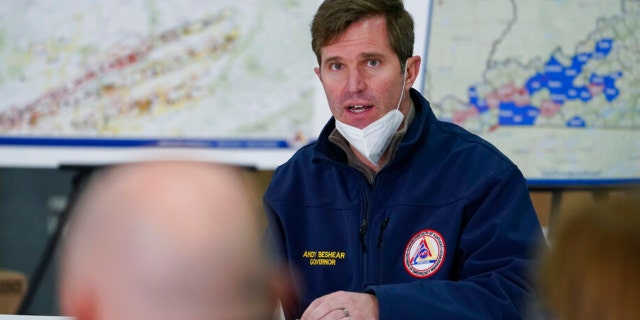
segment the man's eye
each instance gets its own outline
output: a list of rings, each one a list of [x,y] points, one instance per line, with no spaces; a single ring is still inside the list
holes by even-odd
[[[343,67],[343,65],[338,63],[334,63],[330,65],[330,69],[333,70],[341,70]]]
[[[368,60],[367,65],[373,67],[378,66],[380,62],[378,61],[380,60],[371,59],[373,60]]]

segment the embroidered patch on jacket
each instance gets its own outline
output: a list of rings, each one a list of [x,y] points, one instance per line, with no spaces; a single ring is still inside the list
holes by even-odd
[[[410,275],[419,278],[426,278],[434,274],[440,268],[445,257],[445,243],[441,234],[433,230],[423,230],[414,235],[407,245],[405,250],[404,259],[404,264],[405,268]]]

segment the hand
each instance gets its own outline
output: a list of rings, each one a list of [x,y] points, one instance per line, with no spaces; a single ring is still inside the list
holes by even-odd
[[[378,319],[379,315],[377,297],[371,294],[342,291],[339,291],[322,296],[313,301],[305,311],[301,318],[303,320],[316,320],[320,319],[324,320],[341,319]]]

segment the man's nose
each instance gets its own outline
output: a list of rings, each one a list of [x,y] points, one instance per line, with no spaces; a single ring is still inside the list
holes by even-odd
[[[357,70],[353,70],[349,73],[348,84],[347,83],[349,92],[362,92],[366,90],[366,83],[365,78],[361,71],[356,69]]]

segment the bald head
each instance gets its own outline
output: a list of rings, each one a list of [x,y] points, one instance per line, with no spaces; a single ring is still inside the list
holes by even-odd
[[[91,180],[73,210],[61,257],[60,301],[63,313],[85,319],[258,319],[273,312],[269,280],[270,265],[263,254],[260,242],[261,227],[254,193],[239,169],[221,165],[190,162],[152,162],[121,165],[98,172]]]

